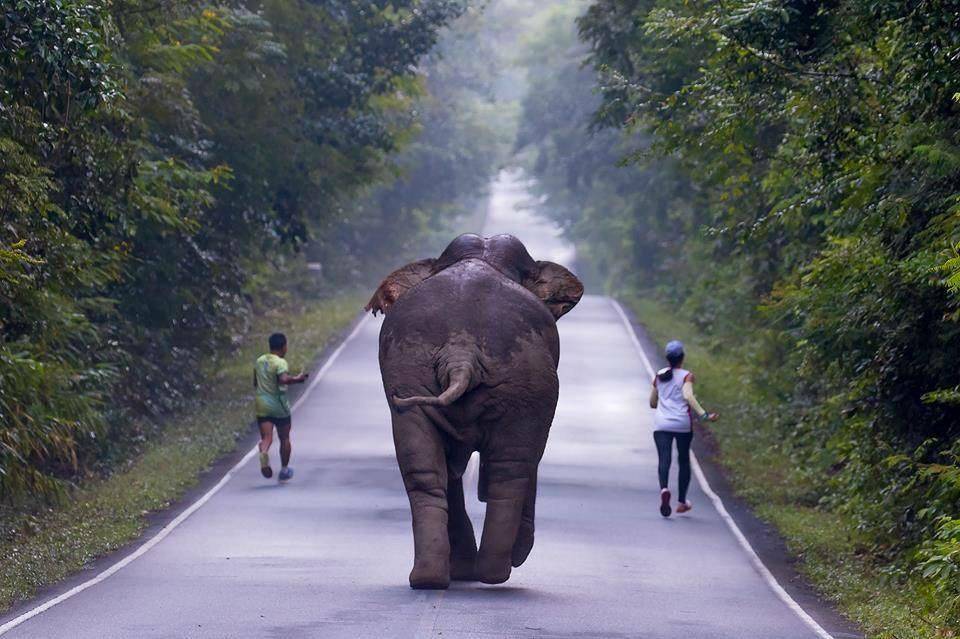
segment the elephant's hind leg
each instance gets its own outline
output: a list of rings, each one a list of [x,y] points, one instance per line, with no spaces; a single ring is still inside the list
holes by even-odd
[[[524,563],[534,545],[534,535],[535,505],[537,493],[537,469],[533,466],[521,517],[520,526],[512,550],[511,562],[513,567],[518,567]]]
[[[477,555],[477,545],[474,530],[465,507],[462,478],[455,478],[451,477],[448,482],[449,528],[449,535],[451,551],[450,560],[450,574],[452,580],[467,581],[475,580],[475,563]]]
[[[411,507],[414,539],[414,565],[409,577],[411,587],[417,589],[446,589],[450,584],[450,545],[448,535],[447,467],[441,435],[421,410],[413,409],[402,413],[393,413],[393,430],[398,462]]]
[[[512,459],[508,456],[492,457],[485,461],[487,474],[486,491],[486,511],[481,541],[476,564],[476,577],[482,583],[495,584],[505,582],[510,577],[513,551],[520,525],[522,512],[530,483],[530,462],[519,455],[517,459]]]

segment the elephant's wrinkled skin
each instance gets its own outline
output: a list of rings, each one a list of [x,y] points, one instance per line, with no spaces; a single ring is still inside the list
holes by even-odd
[[[409,585],[414,588],[447,588],[451,579],[501,583],[509,578],[511,567],[521,565],[533,547],[537,471],[557,405],[559,346],[556,320],[579,301],[584,287],[571,272],[552,262],[534,262],[519,239],[506,235],[485,238],[466,234],[455,239],[438,259],[420,260],[399,269],[384,279],[366,309],[387,314],[380,335],[380,363],[385,391],[390,404],[396,453],[412,509],[415,557]],[[462,476],[472,452],[480,451],[479,496],[488,505],[479,550],[464,504]]]

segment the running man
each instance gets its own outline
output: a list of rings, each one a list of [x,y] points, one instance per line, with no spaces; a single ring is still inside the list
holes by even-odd
[[[280,441],[281,469],[278,476],[278,481],[285,482],[293,477],[293,469],[289,467],[291,451],[290,433],[291,427],[291,413],[286,394],[287,385],[303,383],[309,377],[305,372],[295,376],[288,375],[288,364],[284,358],[287,351],[287,340],[283,333],[274,333],[269,338],[270,352],[261,356],[256,360],[254,374],[256,418],[259,425],[261,440],[259,445],[261,473],[266,479],[274,475],[270,464],[268,451],[272,443],[274,426]]]
[[[676,440],[678,455],[679,477],[677,514],[690,511],[693,504],[686,499],[691,477],[690,448],[693,436],[693,415],[697,415],[701,421],[716,421],[720,415],[704,411],[693,393],[694,374],[682,368],[684,357],[683,343],[675,339],[666,345],[665,354],[669,366],[660,370],[654,378],[650,399],[650,407],[656,409],[653,435],[659,458],[658,471],[661,490],[660,499],[660,514],[667,518],[672,512],[670,503],[671,495],[668,485],[669,472],[671,464],[673,441]]]

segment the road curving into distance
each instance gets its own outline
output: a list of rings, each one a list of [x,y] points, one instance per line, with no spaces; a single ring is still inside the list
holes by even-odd
[[[129,558],[119,555],[109,571],[60,594],[52,606],[43,599],[0,620],[6,638],[69,638],[158,637],[487,638],[636,637],[646,639],[801,639],[830,637],[785,596],[695,481],[690,496],[696,507],[690,514],[663,519],[657,509],[656,454],[650,434],[652,412],[647,406],[650,372],[630,326],[611,299],[590,294],[561,321],[560,404],[540,471],[536,545],[527,562],[503,585],[454,584],[449,591],[411,591],[406,584],[412,557],[409,511],[393,452],[389,419],[377,365],[378,320],[367,317],[328,362],[294,410],[294,481],[282,486],[262,478],[251,454],[230,475]],[[520,206],[530,198],[525,183],[518,174],[503,172],[494,186],[485,233],[511,232],[524,241],[534,258],[572,264],[573,252],[554,227]],[[470,490],[467,504],[479,532],[483,510]]]

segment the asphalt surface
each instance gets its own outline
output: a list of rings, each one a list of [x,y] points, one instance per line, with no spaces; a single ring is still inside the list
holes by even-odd
[[[505,585],[454,584],[449,591],[411,591],[406,583],[413,556],[409,511],[393,452],[389,420],[377,366],[378,320],[365,319],[327,372],[294,413],[294,480],[285,485],[262,478],[253,458],[207,502],[148,552],[106,579],[17,626],[6,637],[68,638],[151,637],[456,637],[587,637],[808,639],[817,635],[772,592],[695,481],[691,490],[694,511],[664,520],[658,513],[658,489],[645,368],[634,347],[630,332],[608,297],[590,296],[559,322],[562,348],[560,404],[540,472],[536,547]],[[485,234],[512,232],[525,241],[534,258],[572,263],[573,253],[553,228],[517,206],[528,197],[518,176],[504,174],[495,186]],[[468,507],[479,532],[482,521],[482,506],[468,493]]]

